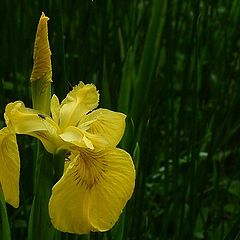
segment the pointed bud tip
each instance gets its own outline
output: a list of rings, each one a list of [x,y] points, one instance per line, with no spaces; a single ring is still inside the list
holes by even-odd
[[[48,37],[48,30],[47,21],[50,19],[46,16],[45,16],[44,12],[42,12],[38,25],[35,40],[33,57],[34,63],[31,76],[30,78],[31,82],[44,78],[46,82],[51,83],[52,81],[52,74],[51,57],[50,59],[51,53]]]
[[[50,19],[50,18],[46,16],[44,12],[42,10],[42,13],[40,19],[40,20],[43,19],[47,21]]]

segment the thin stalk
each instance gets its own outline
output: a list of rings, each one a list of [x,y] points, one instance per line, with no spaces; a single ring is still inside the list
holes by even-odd
[[[48,202],[51,194],[51,190],[53,183],[53,173],[54,175],[53,161],[50,156],[40,144],[39,142],[37,145],[37,152],[35,177],[34,190],[34,197],[29,219],[28,232],[28,240],[36,240],[47,239],[51,240],[53,238],[54,230],[50,222],[48,211]]]
[[[1,239],[7,240],[11,240],[11,232],[10,225],[9,223],[7,210],[5,201],[2,190],[1,185],[0,188],[0,208],[2,228],[0,231],[1,235]]]

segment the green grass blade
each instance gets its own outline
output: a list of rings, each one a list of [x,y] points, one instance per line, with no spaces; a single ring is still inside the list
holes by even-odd
[[[146,109],[148,99],[152,85],[151,85],[159,54],[162,34],[163,31],[166,7],[166,0],[160,1],[156,0],[152,2],[152,10],[151,17],[146,36],[143,48],[143,51],[139,68],[137,78],[133,85],[134,89],[133,97],[131,105],[131,114],[134,121],[141,119],[144,111],[138,111],[140,105],[142,109]]]

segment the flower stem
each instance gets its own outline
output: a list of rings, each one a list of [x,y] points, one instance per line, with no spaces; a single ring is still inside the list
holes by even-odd
[[[51,190],[53,182],[54,171],[53,164],[53,160],[50,154],[45,151],[40,143],[37,143],[36,156],[35,174],[34,187],[34,197],[29,220],[28,233],[28,239],[30,240],[53,239],[54,231],[55,231],[51,225],[48,213],[48,202],[51,194]]]
[[[6,205],[2,190],[1,185],[0,188],[0,208],[2,228],[0,232],[1,232],[1,236],[0,239],[9,240],[11,240],[11,234],[9,222],[8,217]]]

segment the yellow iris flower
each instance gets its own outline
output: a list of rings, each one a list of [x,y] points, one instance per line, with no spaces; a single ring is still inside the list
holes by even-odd
[[[35,110],[25,107],[23,102],[19,101],[9,103],[6,107],[4,116],[7,127],[3,128],[0,132],[0,162],[1,166],[0,173],[0,179],[5,198],[7,202],[16,207],[18,206],[19,200],[18,194],[19,168],[20,170],[19,157],[15,134],[26,134],[38,138],[45,147],[47,151],[54,154],[62,150],[66,150],[70,154],[67,158],[63,175],[58,182],[54,185],[49,203],[49,214],[54,227],[63,232],[78,233],[86,233],[90,231],[107,231],[116,223],[126,203],[133,193],[135,178],[135,170],[131,156],[125,151],[116,147],[123,135],[125,128],[125,115],[121,113],[112,111],[105,109],[99,109],[93,110],[98,106],[99,94],[94,85],[80,82],[78,86],[74,87],[72,91],[68,93],[65,99],[60,104],[56,95],[52,95],[50,108],[51,114],[47,115]]]
[[[48,152],[55,154],[63,150],[67,153],[63,176],[53,187],[49,203],[49,213],[53,226],[61,231],[80,234],[92,231],[107,231],[116,223],[126,203],[132,195],[135,182],[135,170],[131,156],[125,151],[116,147],[124,134],[125,126],[125,114],[104,109],[96,109],[99,101],[99,94],[94,85],[80,82],[66,97],[60,104],[57,95],[53,95],[49,105],[52,73],[49,45],[47,31],[47,23],[48,19],[43,12],[38,25],[34,49],[34,65],[31,78],[33,93],[33,104],[35,109],[28,108],[20,101],[9,103],[6,107],[4,115],[6,126],[0,130],[0,184],[6,201],[14,207],[19,207],[19,188],[20,158],[15,134],[24,134],[32,136],[40,140]]]

